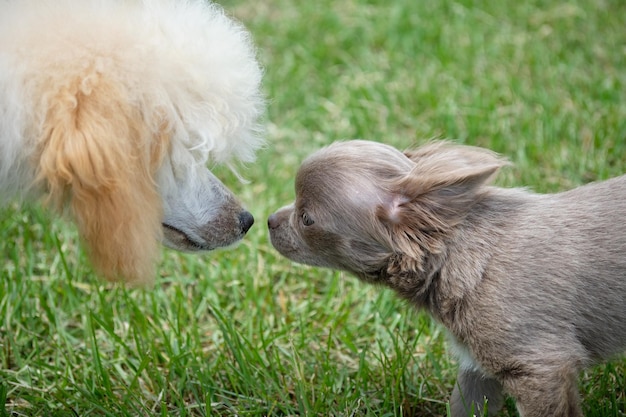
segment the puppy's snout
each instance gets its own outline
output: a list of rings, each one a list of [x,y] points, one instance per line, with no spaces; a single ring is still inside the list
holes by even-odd
[[[243,211],[239,216],[239,222],[243,233],[247,233],[247,232],[251,227],[254,223],[254,219],[253,215],[249,212],[247,211]]]
[[[274,213],[268,217],[268,228],[271,229],[275,229],[279,227],[280,223],[278,216]]]

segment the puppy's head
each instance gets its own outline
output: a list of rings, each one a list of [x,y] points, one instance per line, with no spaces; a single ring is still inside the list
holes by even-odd
[[[373,142],[356,140],[336,143],[321,150],[307,158],[298,171],[295,184],[296,198],[294,203],[279,210],[268,218],[268,223],[272,244],[284,256],[300,263],[346,270],[365,280],[375,282],[390,273],[389,268],[421,270],[428,254],[443,252],[448,235],[456,225],[462,222],[471,207],[482,195],[481,189],[505,163],[491,152],[483,149],[437,142],[426,145],[416,150],[403,153],[389,146]]]

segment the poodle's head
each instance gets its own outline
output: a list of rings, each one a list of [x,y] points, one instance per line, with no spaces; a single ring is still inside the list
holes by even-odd
[[[209,163],[230,163],[234,158],[244,162],[252,161],[261,143],[258,120],[264,109],[264,101],[260,92],[261,72],[248,33],[215,5],[201,0],[185,1],[166,0],[157,2],[63,2],[32,18],[34,31],[19,30],[21,47],[30,52],[28,56],[15,52],[25,71],[20,76],[24,86],[21,94],[31,94],[32,120],[24,130],[38,138],[34,155],[38,183],[51,203],[60,208],[69,207],[96,270],[110,280],[122,280],[136,284],[153,281],[160,242],[172,248],[185,251],[203,251],[229,246],[239,241],[253,224],[253,217],[207,167]],[[55,34],[49,41],[39,38],[45,27],[55,22],[55,17],[65,22],[53,25]]]
[[[463,219],[472,205],[480,197],[481,189],[504,163],[493,153],[483,149],[440,142],[433,142],[413,151],[404,153],[381,143],[356,140],[336,143],[315,153],[304,161],[297,174],[295,185],[297,198],[294,203],[279,210],[268,218],[268,224],[272,244],[281,254],[297,262],[349,271],[366,281],[377,282],[401,270],[420,270],[429,254],[440,253],[444,248],[446,235]]]

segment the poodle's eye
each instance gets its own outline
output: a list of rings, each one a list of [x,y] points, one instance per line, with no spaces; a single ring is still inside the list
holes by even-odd
[[[304,225],[305,226],[309,226],[313,224],[314,224],[314,220],[305,212],[303,212],[301,218]]]

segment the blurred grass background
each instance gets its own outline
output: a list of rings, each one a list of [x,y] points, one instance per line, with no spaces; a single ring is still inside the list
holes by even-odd
[[[385,290],[369,287],[342,273],[296,265],[279,256],[270,246],[264,221],[270,213],[293,199],[293,177],[303,157],[334,140],[362,138],[407,148],[433,138],[445,138],[490,148],[507,156],[514,164],[497,181],[504,186],[525,186],[540,192],[553,192],[626,172],[626,3],[620,0],[530,1],[495,0],[475,1],[356,0],[307,2],[295,0],[224,0],[221,4],[252,31],[265,71],[265,90],[270,103],[266,119],[268,145],[259,155],[258,162],[241,170],[251,184],[241,184],[225,167],[214,168],[219,177],[241,197],[258,221],[242,244],[233,250],[193,256],[164,250],[156,288],[145,292],[101,283],[92,273],[71,224],[51,217],[39,208],[7,207],[0,214],[0,416],[266,416],[307,415],[446,416],[446,403],[455,379],[456,363],[446,350],[443,330]],[[626,407],[626,360],[620,358],[580,375],[586,416],[624,416]],[[501,416],[516,416],[512,400]]]

